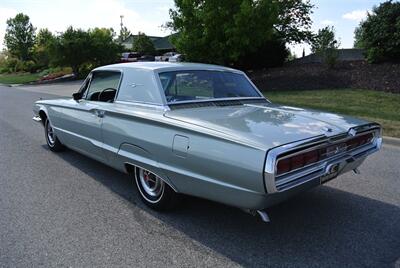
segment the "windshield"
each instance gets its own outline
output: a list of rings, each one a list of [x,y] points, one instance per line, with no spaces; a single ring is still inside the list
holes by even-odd
[[[202,71],[180,71],[164,72],[159,74],[160,79],[168,103],[184,101],[207,100],[211,99],[226,98],[260,97],[261,97],[257,90],[252,85],[244,75],[232,72],[218,71]]]

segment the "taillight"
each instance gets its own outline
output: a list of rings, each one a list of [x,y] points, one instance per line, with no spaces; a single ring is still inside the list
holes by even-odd
[[[371,142],[373,138],[373,134],[372,133],[368,133],[354,138],[349,140],[346,142],[347,148],[347,150],[350,150],[362,145],[367,144]]]
[[[315,163],[324,158],[323,154],[325,154],[325,151],[320,149],[316,149],[308,152],[297,154],[297,155],[279,160],[277,164],[277,175],[283,174],[296,169]]]
[[[331,145],[329,145],[326,147],[317,149],[302,153],[296,154],[296,155],[278,160],[277,166],[277,170],[276,174],[280,175],[318,162],[328,157],[347,151],[351,150],[362,145],[370,143],[373,139],[373,133],[369,133],[367,134],[361,135],[353,138],[345,142]]]

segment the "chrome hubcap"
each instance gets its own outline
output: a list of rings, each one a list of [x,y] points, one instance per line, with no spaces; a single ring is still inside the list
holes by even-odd
[[[164,187],[164,183],[159,177],[152,173],[148,171],[141,169],[139,169],[139,180],[142,187],[146,194],[152,197],[158,198],[163,192]]]
[[[52,146],[55,142],[55,138],[53,129],[49,121],[47,124],[47,137],[48,141]]]

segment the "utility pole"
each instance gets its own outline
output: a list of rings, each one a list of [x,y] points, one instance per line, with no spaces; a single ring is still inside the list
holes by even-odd
[[[121,43],[123,42],[122,38],[123,40],[123,20],[124,16],[122,15],[120,15],[120,43]]]

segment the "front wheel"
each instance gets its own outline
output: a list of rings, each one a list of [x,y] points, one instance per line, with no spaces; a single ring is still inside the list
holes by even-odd
[[[48,146],[51,151],[58,152],[64,150],[65,148],[63,145],[55,135],[53,127],[48,119],[46,119],[45,124],[45,135],[46,141]]]
[[[149,171],[142,168],[136,167],[135,170],[135,179],[136,185],[139,191],[141,198],[146,205],[156,210],[168,210],[173,208],[177,205],[178,201],[178,194],[167,184],[157,175]]]

